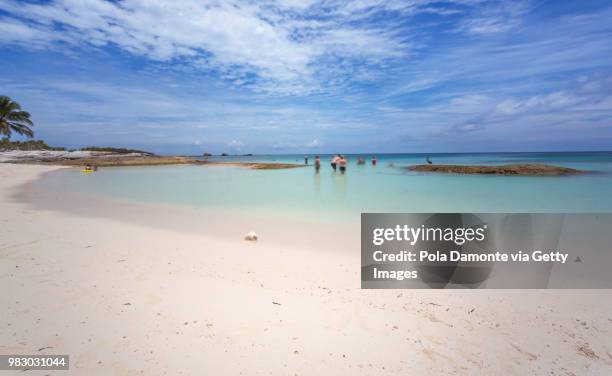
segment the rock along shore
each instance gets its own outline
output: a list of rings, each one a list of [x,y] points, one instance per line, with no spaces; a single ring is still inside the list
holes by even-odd
[[[514,164],[495,166],[473,165],[442,165],[428,164],[426,165],[416,165],[408,167],[409,171],[443,173],[462,174],[477,174],[500,175],[531,176],[552,176],[573,175],[585,173],[584,171],[563,167],[541,164]]]
[[[42,150],[40,151],[8,151],[0,152],[0,162],[31,164],[36,164],[70,166],[83,166],[88,165],[100,167],[126,166],[169,165],[194,164],[212,166],[232,166],[263,170],[272,169],[282,169],[299,167],[303,166],[297,164],[275,163],[231,162],[218,162],[198,160],[190,157],[176,156],[163,156],[153,155],[146,153],[121,153],[90,151],[52,151]]]

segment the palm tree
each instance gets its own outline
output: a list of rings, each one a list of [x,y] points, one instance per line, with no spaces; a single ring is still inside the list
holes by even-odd
[[[34,136],[32,129],[30,127],[34,125],[30,119],[30,113],[21,110],[21,106],[16,102],[12,101],[8,96],[0,96],[0,134],[10,138],[11,134],[13,131],[21,135],[24,135],[30,138]]]

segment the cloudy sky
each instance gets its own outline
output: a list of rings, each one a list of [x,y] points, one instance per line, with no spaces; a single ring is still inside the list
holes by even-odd
[[[164,153],[232,152],[237,153],[399,152],[521,151],[544,150],[612,150],[612,4],[608,1],[519,0],[515,1],[456,0],[442,1],[418,0],[244,0],[224,1],[202,0],[76,0],[30,1],[0,0],[0,95],[10,96],[33,114],[36,135],[51,144],[71,147],[98,145],[137,147]]]

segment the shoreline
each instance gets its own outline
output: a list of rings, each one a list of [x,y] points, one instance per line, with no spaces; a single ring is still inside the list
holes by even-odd
[[[0,296],[5,326],[0,333],[0,353],[70,354],[71,370],[51,374],[234,374],[333,374],[337,375],[398,374],[535,374],[547,370],[563,375],[608,374],[612,364],[611,330],[612,290],[361,290],[359,286],[360,250],[335,251],[348,245],[342,239],[326,244],[268,241],[248,242],[221,234],[217,237],[198,231],[181,231],[163,224],[155,228],[130,220],[125,206],[99,207],[100,202],[91,202],[94,210],[108,210],[107,215],[71,212],[37,206],[27,195],[18,202],[13,195],[42,174],[62,167],[0,164],[0,221],[0,282],[9,293]],[[312,230],[302,228],[302,236],[313,238]]]
[[[254,231],[258,234],[260,243],[294,246],[304,244],[303,248],[347,252],[351,250],[359,249],[359,223],[342,224],[333,221],[334,227],[330,228],[330,223],[317,223],[313,218],[303,219],[293,217],[264,215],[257,213],[239,213],[232,211],[210,208],[197,208],[175,204],[169,204],[136,202],[116,197],[112,198],[95,194],[70,191],[50,191],[45,189],[45,175],[54,173],[60,169],[69,167],[47,170],[35,180],[23,183],[11,197],[19,202],[26,203],[35,210],[51,211],[78,217],[103,218],[156,229],[163,229],[192,234],[198,234],[233,241],[241,241],[247,232]]]
[[[218,161],[198,160],[193,157],[175,156],[163,156],[141,153],[118,153],[98,151],[57,151],[36,150],[32,151],[0,151],[0,162],[5,163],[43,165],[68,166],[76,167],[89,165],[99,167],[132,166],[188,165],[225,166],[233,166],[259,170],[282,169],[304,167],[300,164],[263,162],[240,162]]]

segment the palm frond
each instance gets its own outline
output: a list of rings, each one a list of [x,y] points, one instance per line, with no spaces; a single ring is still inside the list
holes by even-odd
[[[28,126],[18,123],[13,122],[9,122],[10,128],[17,133],[21,135],[24,135],[29,137],[33,137],[33,132]]]
[[[31,116],[28,112],[24,111],[17,111],[15,112],[11,112],[6,118],[11,121],[20,122],[26,123],[27,124],[31,126],[33,125],[32,121],[30,120],[30,116]]]
[[[31,128],[34,125],[30,118],[31,116],[29,112],[21,110],[21,106],[17,102],[13,101],[7,96],[0,96],[0,134],[10,138],[13,131],[19,134],[32,138],[34,134]]]

